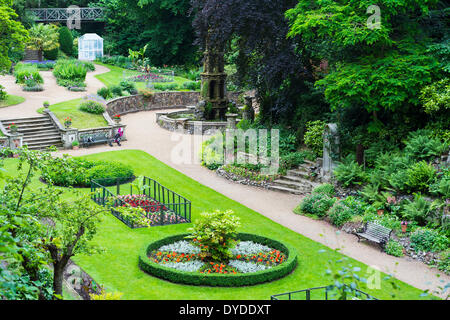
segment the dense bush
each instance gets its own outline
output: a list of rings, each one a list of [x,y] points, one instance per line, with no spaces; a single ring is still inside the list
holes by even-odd
[[[164,279],[171,282],[184,284],[195,285],[225,287],[239,287],[267,282],[282,278],[292,272],[297,265],[297,254],[293,248],[271,239],[253,234],[239,233],[236,238],[242,241],[252,241],[259,244],[265,245],[280,251],[287,255],[287,260],[281,264],[272,268],[252,273],[235,274],[231,275],[225,274],[203,274],[196,272],[185,272],[166,267],[152,261],[148,257],[148,253],[163,246],[185,239],[188,234],[177,235],[162,239],[151,244],[140,253],[139,260],[139,267],[144,271],[156,277]]]
[[[306,131],[304,135],[304,144],[313,150],[317,156],[321,157],[323,154],[323,136],[325,125],[324,121],[319,120],[315,121],[311,121],[306,124]]]
[[[285,174],[288,169],[294,168],[304,163],[306,156],[305,152],[300,151],[296,151],[296,152],[289,153],[281,156],[280,159],[280,173]]]
[[[105,111],[105,106],[102,104],[96,101],[91,100],[87,100],[82,102],[81,102],[79,106],[78,105],[79,110],[89,113],[94,114],[103,114]]]
[[[111,93],[114,97],[121,97],[123,94],[122,87],[120,86],[112,86],[109,88]]]
[[[57,60],[58,58],[59,53],[59,49],[57,48],[53,48],[55,49],[49,50],[44,51],[44,58],[48,60]]]
[[[34,65],[26,64],[23,63],[19,63],[15,66],[14,71],[14,75],[16,79],[16,83],[23,84],[25,84],[26,79],[33,78],[38,84],[42,84],[44,81],[42,77],[39,73],[39,72],[38,68]]]
[[[183,84],[183,88],[188,90],[195,91],[199,91],[201,87],[201,82],[199,81],[192,81],[188,82],[184,82]]]
[[[447,250],[441,253],[439,258],[440,258],[437,264],[437,268],[442,271],[443,271],[447,274],[450,274],[450,249],[447,249]]]
[[[343,161],[343,162],[338,165],[334,171],[337,180],[345,187],[349,187],[355,185],[359,185],[366,181],[366,176],[363,168],[354,161],[352,156],[347,156]]]
[[[69,186],[80,187],[90,187],[91,179],[102,179],[102,185],[108,186],[116,184],[117,180],[122,183],[133,178],[133,171],[129,166],[116,162],[93,161],[76,158],[57,158],[59,159],[54,159],[52,163],[42,169],[42,179],[47,182],[51,183],[58,186],[69,187]]]
[[[0,86],[0,101],[3,100],[5,100],[7,98],[7,94],[5,90],[3,89],[5,89],[1,84]]]
[[[85,63],[74,60],[67,60],[61,59],[57,61],[57,62],[54,68],[53,73],[56,78],[59,85],[66,86],[72,85],[75,83],[84,83],[86,76],[87,72],[87,68]]]
[[[125,80],[122,80],[119,85],[122,90],[127,92],[131,95],[135,95],[139,92],[138,91],[134,82],[129,81]]]
[[[112,94],[109,88],[107,87],[103,87],[97,90],[97,94],[106,100],[112,97]]]
[[[342,201],[336,201],[333,205],[329,210],[328,212],[328,216],[332,224],[338,227],[340,227],[345,223],[350,220],[353,216],[353,213],[351,209]]]
[[[73,38],[72,34],[69,29],[65,26],[63,26],[58,29],[59,34],[59,40],[60,48],[66,55],[71,56],[73,55],[74,51],[73,42]]]
[[[419,194],[416,194],[413,201],[407,199],[407,203],[403,207],[403,216],[407,219],[414,221],[418,224],[422,226],[426,225],[429,217],[433,214],[438,207],[438,203],[429,201]]]
[[[403,247],[398,241],[391,239],[387,242],[387,243],[384,248],[384,251],[388,254],[397,257],[401,257],[404,255],[403,252]]]
[[[413,247],[416,252],[422,251],[429,252],[439,252],[448,249],[450,242],[446,236],[440,235],[437,231],[430,229],[421,228],[412,233],[410,238],[411,242],[411,246]]]
[[[324,194],[317,193],[306,196],[299,205],[294,212],[299,213],[303,213],[312,214],[318,217],[324,217],[327,215],[327,211],[333,206],[337,199],[328,196]]]
[[[413,133],[411,133],[404,150],[405,154],[411,157],[416,160],[429,160],[440,155],[449,146],[443,143],[438,139],[431,137],[431,132],[424,130],[420,130]]]
[[[166,84],[160,83],[156,83],[154,84],[154,88],[155,90],[166,91],[175,91],[180,89],[178,85],[179,84],[173,83]]]
[[[336,191],[333,185],[331,184],[326,183],[319,186],[315,187],[312,191],[313,194],[317,193],[322,194],[324,194],[330,197],[334,197],[336,193]]]

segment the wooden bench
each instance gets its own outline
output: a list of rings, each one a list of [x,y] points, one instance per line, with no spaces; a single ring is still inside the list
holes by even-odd
[[[80,135],[80,142],[83,147],[88,147],[91,145],[101,143],[107,143],[111,140],[110,139],[107,132],[99,132],[95,133],[92,133],[88,134]]]
[[[355,234],[358,236],[358,243],[362,238],[376,243],[377,243],[382,247],[384,247],[387,242],[390,238],[392,231],[392,229],[387,228],[378,224],[371,222],[367,222],[364,227],[363,232]]]

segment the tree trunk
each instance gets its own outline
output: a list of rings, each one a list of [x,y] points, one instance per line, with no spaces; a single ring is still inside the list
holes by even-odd
[[[60,295],[62,298],[63,290],[62,291],[63,284],[63,276],[64,268],[65,266],[61,263],[54,263],[54,267],[53,286],[54,294],[56,295]]]
[[[359,144],[358,144],[356,148],[356,160],[359,165],[363,165],[364,163],[364,149],[363,145]]]
[[[43,61],[43,50],[38,50],[38,59],[40,62]]]

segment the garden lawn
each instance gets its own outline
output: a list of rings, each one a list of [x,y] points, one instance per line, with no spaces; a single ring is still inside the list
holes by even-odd
[[[238,231],[263,235],[293,246],[298,254],[298,265],[293,273],[282,279],[269,283],[254,286],[233,288],[197,287],[171,283],[151,276],[138,269],[138,259],[139,251],[151,242],[168,236],[187,232],[191,224],[176,225],[132,230],[110,214],[105,214],[92,243],[104,248],[104,252],[92,255],[77,255],[73,260],[109,291],[118,291],[124,294],[123,299],[163,299],[167,300],[190,299],[218,300],[223,299],[237,300],[248,299],[270,299],[270,295],[332,284],[333,280],[325,275],[328,260],[342,258],[342,255],[287,228],[276,223],[256,212],[193,180],[142,151],[127,150],[95,154],[84,157],[93,160],[116,160],[132,166],[136,175],[145,175],[158,181],[162,184],[192,201],[192,215],[194,221],[203,212],[217,209],[226,210],[231,209],[240,217],[242,226]],[[420,299],[421,290],[396,280],[400,290],[396,292],[395,299]],[[383,282],[380,289],[361,289],[379,299],[391,299],[392,285]],[[8,158],[5,162],[6,172],[15,173],[17,160]],[[362,271],[360,275],[367,278],[366,265],[349,258],[354,267],[360,267]],[[32,188],[43,186],[35,176],[32,183]],[[73,196],[67,193],[67,197]]]
[[[0,100],[0,108],[5,107],[16,105],[24,102],[25,100],[25,98],[19,96],[11,95],[8,94],[5,100]]]
[[[64,119],[68,117],[72,119],[72,128],[83,129],[103,127],[107,127],[107,122],[102,115],[97,115],[84,112],[79,110],[78,105],[84,100],[80,98],[59,103],[49,106],[50,109],[55,115],[62,124],[64,123]],[[38,110],[39,114],[43,112],[43,107]]]
[[[99,62],[95,62],[95,64],[101,65],[106,67],[110,69],[110,72],[109,72],[94,76],[99,80],[107,86],[107,87],[116,86],[123,80],[124,76],[128,77],[141,74],[141,73],[136,71],[122,68],[115,66],[104,64]],[[186,82],[190,82],[190,80],[182,77],[175,76],[173,82],[166,82],[163,84],[173,84],[175,83],[181,86]],[[146,82],[136,82],[136,89],[144,89],[146,86]],[[181,90],[184,91],[189,91],[187,90]]]

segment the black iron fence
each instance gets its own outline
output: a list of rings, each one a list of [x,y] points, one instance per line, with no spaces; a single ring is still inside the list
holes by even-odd
[[[295,291],[280,294],[272,295],[270,300],[335,300],[335,295],[330,293],[335,293],[335,286],[324,286],[322,287],[318,287]],[[379,300],[374,297],[370,295],[355,288],[356,289],[351,288],[346,285],[344,285],[346,288],[346,300]]]
[[[120,220],[131,228],[138,228],[143,226],[136,225],[130,218],[120,213],[116,208],[126,206],[139,207],[143,209],[146,218],[150,220],[151,226],[157,226],[173,224],[187,223],[191,223],[191,202],[180,195],[163,186],[153,179],[144,176],[142,185],[138,187],[134,187],[130,184],[129,193],[122,195],[121,192],[125,188],[120,184],[125,181],[122,179],[117,179],[115,185],[111,179],[95,180],[91,181],[91,198],[98,204],[104,206],[111,206],[111,213]],[[115,190],[115,193],[111,190]]]

